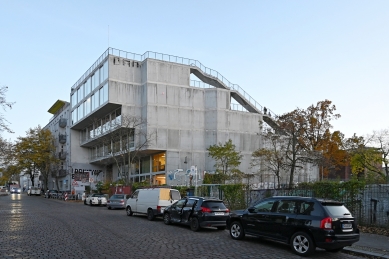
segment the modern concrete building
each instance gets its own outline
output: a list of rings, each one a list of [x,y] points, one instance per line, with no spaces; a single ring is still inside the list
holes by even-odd
[[[215,171],[215,161],[208,156],[207,148],[215,144],[223,144],[230,139],[243,156],[239,170],[248,173],[256,171],[250,167],[251,155],[253,151],[261,147],[260,130],[259,124],[264,122],[274,127],[273,114],[254,100],[239,86],[231,83],[216,71],[206,67],[196,60],[150,52],[140,55],[109,48],[98,59],[81,77],[71,89],[70,102],[57,101],[50,110],[55,116],[48,126],[58,137],[58,154],[64,154],[63,169],[57,176],[64,189],[76,187],[79,191],[86,185],[103,180],[114,182],[123,177],[123,172],[129,172],[130,179],[135,182],[147,181],[154,185],[188,185],[189,174],[194,174],[194,184],[200,184],[205,172]],[[133,123],[130,130],[125,133],[117,134],[127,121],[134,121],[142,123]],[[129,149],[132,155],[130,159],[122,154]],[[60,123],[66,120],[65,127]]]

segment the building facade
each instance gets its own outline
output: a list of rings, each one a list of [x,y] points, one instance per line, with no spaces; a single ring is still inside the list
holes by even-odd
[[[70,103],[64,102],[61,108],[53,109],[54,117],[47,127],[58,137],[58,151],[66,154],[63,161],[63,171],[55,176],[64,188],[80,190],[99,181],[115,182],[127,175],[130,181],[138,182],[145,181],[153,185],[188,185],[190,177],[193,185],[200,184],[205,173],[215,172],[215,161],[208,156],[207,148],[216,144],[223,144],[230,139],[243,156],[239,170],[249,174],[258,170],[250,167],[252,152],[261,147],[260,126],[263,122],[273,126],[272,114],[262,107],[237,85],[231,83],[217,72],[204,66],[199,61],[151,52],[140,55],[109,48],[99,58],[81,77],[71,89]],[[60,122],[66,118],[66,126],[62,128]],[[60,141],[66,139],[65,144]]]

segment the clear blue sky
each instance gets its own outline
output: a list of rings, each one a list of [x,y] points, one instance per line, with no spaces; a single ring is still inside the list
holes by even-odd
[[[329,99],[335,104],[342,117],[334,123],[334,130],[339,130],[349,137],[354,133],[364,135],[388,127],[387,110],[389,95],[389,1],[177,1],[54,1],[12,1],[0,0],[0,86],[8,85],[7,100],[16,102],[12,110],[3,113],[16,134],[2,133],[3,137],[13,140],[24,135],[29,128],[46,125],[52,116],[47,111],[57,99],[69,100],[71,87],[109,46],[114,48],[141,54],[147,51],[154,51],[199,60],[202,64],[219,72],[231,82],[238,84],[258,102],[278,114],[286,113],[298,107],[303,108],[322,100]]]

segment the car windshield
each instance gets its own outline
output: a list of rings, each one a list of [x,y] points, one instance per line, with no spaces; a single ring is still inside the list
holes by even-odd
[[[124,199],[124,195],[114,195],[110,197],[112,198],[110,199]]]
[[[102,194],[95,194],[91,197],[104,197],[104,195]]]

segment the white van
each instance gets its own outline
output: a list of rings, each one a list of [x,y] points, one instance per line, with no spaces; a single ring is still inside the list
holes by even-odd
[[[157,216],[162,216],[163,214],[164,208],[181,199],[181,196],[179,191],[175,189],[165,188],[150,188],[146,189],[139,189],[134,192],[126,202],[126,210],[127,216],[132,216],[134,213],[147,215],[148,220],[153,220]]]

